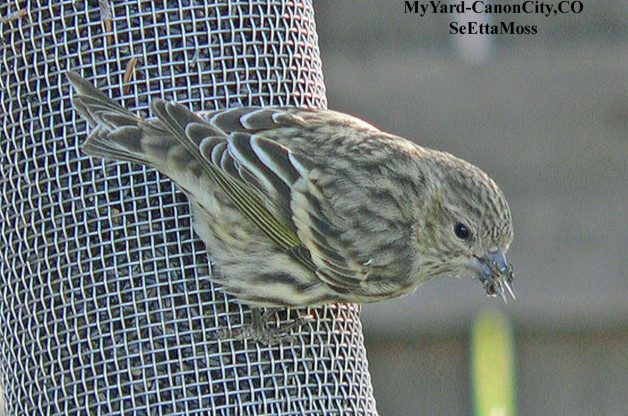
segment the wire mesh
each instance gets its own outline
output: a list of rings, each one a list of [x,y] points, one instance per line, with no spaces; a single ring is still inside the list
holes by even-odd
[[[296,343],[267,346],[248,341],[216,341],[210,334],[216,329],[236,327],[249,321],[249,313],[211,283],[211,258],[192,230],[187,200],[167,179],[151,169],[125,163],[104,162],[84,156],[77,147],[85,138],[86,125],[71,108],[69,85],[63,71],[75,69],[128,108],[146,114],[149,98],[160,97],[185,103],[198,111],[252,104],[325,107],[326,102],[312,6],[308,0],[272,1],[26,1],[8,1],[0,4],[0,108],[2,120],[0,179],[0,292],[0,368],[9,414],[207,414],[209,409],[214,414],[376,414],[357,305],[333,305],[313,311],[317,319],[296,333]],[[276,316],[280,322],[292,318],[298,311],[282,311]]]

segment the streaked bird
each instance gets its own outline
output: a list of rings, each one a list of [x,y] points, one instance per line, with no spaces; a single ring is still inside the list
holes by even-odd
[[[512,219],[506,199],[493,180],[478,168],[447,153],[421,147],[405,139],[384,132],[352,116],[328,110],[264,107],[246,107],[195,113],[184,106],[155,98],[150,105],[154,118],[144,119],[125,109],[75,73],[67,74],[77,94],[73,100],[75,108],[95,129],[81,147],[89,155],[152,166],[173,180],[189,199],[195,229],[222,272],[211,277],[242,303],[255,307],[289,307],[314,306],[334,302],[374,302],[411,293],[421,283],[440,276],[475,276],[489,295],[512,296],[512,269],[505,256],[513,237]],[[280,335],[270,333],[264,324],[270,313],[255,312],[253,325],[239,335],[269,341]]]

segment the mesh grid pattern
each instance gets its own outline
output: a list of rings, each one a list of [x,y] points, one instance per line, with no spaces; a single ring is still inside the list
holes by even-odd
[[[357,305],[334,305],[312,311],[317,320],[301,329],[294,343],[266,347],[252,342],[216,341],[210,335],[216,329],[236,327],[249,321],[249,313],[211,283],[212,265],[204,246],[192,231],[187,201],[167,179],[151,169],[125,163],[104,162],[84,156],[78,149],[87,127],[71,108],[69,85],[62,72],[74,68],[128,108],[146,114],[149,97],[163,97],[202,110],[255,104],[325,107],[326,101],[312,7],[308,0],[218,2],[186,0],[172,1],[6,1],[0,4],[0,116],[2,120],[0,179],[0,367],[9,414],[205,414],[211,409],[213,414],[376,414]],[[278,311],[276,320],[283,322],[305,311]]]

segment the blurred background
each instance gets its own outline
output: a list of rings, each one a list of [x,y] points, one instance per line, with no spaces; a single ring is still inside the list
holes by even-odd
[[[518,415],[628,415],[628,132],[628,4],[625,0],[585,1],[582,14],[545,17],[536,15],[492,16],[494,23],[502,20],[539,26],[537,35],[449,36],[449,21],[478,18],[467,16],[404,14],[404,1],[365,0],[361,1],[314,0],[330,108],[365,118],[384,130],[409,138],[424,146],[446,150],[483,168],[502,188],[510,202],[515,222],[515,240],[508,255],[516,269],[515,291],[518,299],[505,306],[501,300],[487,298],[478,282],[448,279],[426,283],[412,297],[363,306],[363,318],[368,353],[378,409],[382,415],[468,415],[474,413],[472,379],[472,329],[479,313],[493,307],[503,311],[512,328]]]

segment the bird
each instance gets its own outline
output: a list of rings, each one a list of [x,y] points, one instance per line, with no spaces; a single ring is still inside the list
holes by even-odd
[[[210,278],[238,301],[253,308],[252,324],[237,333],[221,333],[222,337],[252,338],[268,342],[285,337],[287,332],[311,317],[296,320],[282,329],[271,330],[266,323],[274,309],[319,306],[331,303],[369,303],[411,294],[421,283],[444,276],[477,278],[489,296],[514,297],[512,266],[505,256],[514,237],[511,212],[503,192],[489,176],[479,168],[444,151],[422,147],[412,141],[385,132],[353,116],[331,110],[293,107],[245,106],[196,113],[181,104],[158,99],[151,100],[152,118],[143,118],[121,106],[74,71],[66,75],[76,94],[72,98],[74,109],[95,128],[80,147],[89,156],[140,164],[154,168],[171,179],[189,200],[194,230],[205,244],[220,272]]]

